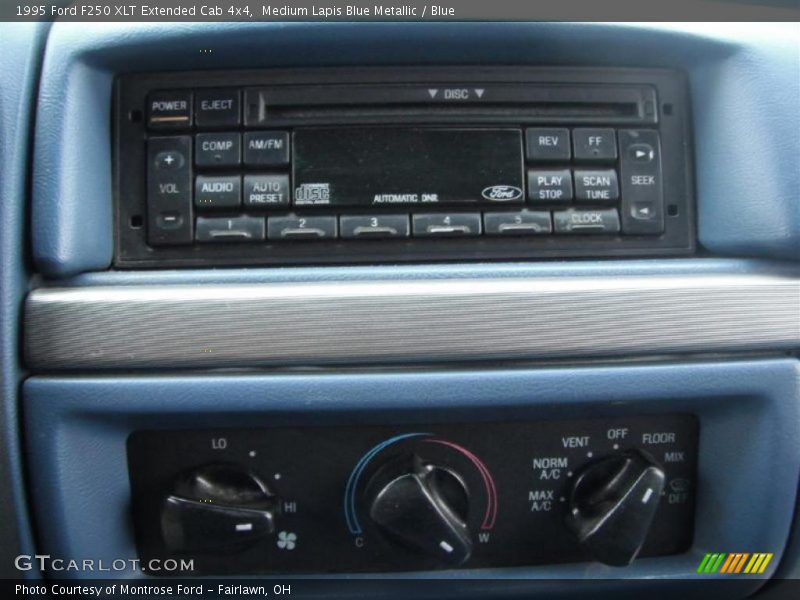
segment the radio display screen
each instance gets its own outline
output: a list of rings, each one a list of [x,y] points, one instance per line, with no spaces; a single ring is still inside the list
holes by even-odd
[[[293,135],[294,206],[330,205],[335,206],[376,207],[397,205],[476,204],[519,204],[524,202],[523,192],[524,162],[522,133],[520,129],[502,128],[444,128],[357,127],[353,128],[312,128],[296,130]]]

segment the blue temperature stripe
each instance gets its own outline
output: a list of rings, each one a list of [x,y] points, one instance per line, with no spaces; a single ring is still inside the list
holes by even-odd
[[[395,443],[410,438],[432,434],[419,432],[399,435],[388,439],[375,446],[365,454],[361,458],[352,471],[346,486],[344,501],[344,507],[345,517],[349,531],[356,535],[362,533],[362,530],[356,512],[355,494],[359,478],[371,459],[385,448]]]

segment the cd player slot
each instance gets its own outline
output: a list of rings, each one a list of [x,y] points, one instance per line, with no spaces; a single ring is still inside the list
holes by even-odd
[[[605,104],[559,103],[530,103],[528,104],[490,104],[462,106],[423,105],[366,105],[350,106],[328,105],[302,106],[272,106],[267,108],[264,123],[281,122],[282,124],[297,121],[331,122],[371,120],[410,121],[431,117],[437,120],[452,118],[477,118],[488,121],[502,120],[515,122],[540,120],[559,121],[566,119],[573,121],[590,121],[607,120],[614,121],[634,119],[638,117],[638,106],[634,103]]]
[[[622,123],[656,123],[655,90],[646,86],[589,86],[478,84],[467,85],[441,84],[417,84],[373,86],[365,85],[278,86],[267,88],[250,88],[245,91],[245,121],[247,127],[332,122],[415,121],[461,119],[465,118],[499,122],[552,122],[556,121]]]

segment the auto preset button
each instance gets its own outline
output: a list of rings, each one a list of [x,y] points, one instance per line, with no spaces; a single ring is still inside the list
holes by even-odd
[[[413,235],[419,237],[445,237],[476,236],[481,234],[481,215],[477,213],[439,213],[435,214],[413,214]]]
[[[612,169],[606,170],[580,170],[576,169],[574,173],[575,187],[575,196],[576,200],[580,201],[604,203],[609,202],[613,202],[619,199],[619,189],[616,171]]]
[[[617,148],[616,137],[614,129],[608,128],[577,128],[573,130],[573,138],[574,156],[577,161],[612,161],[617,159]]]
[[[572,177],[569,169],[551,170],[532,169],[527,172],[528,188],[528,198],[530,202],[541,204],[547,204],[552,203],[556,204],[565,203],[571,201],[573,197]]]
[[[410,233],[409,215],[405,214],[393,215],[379,214],[381,215],[349,215],[340,217],[340,237],[348,239],[378,239],[398,237],[408,237]]]
[[[620,229],[620,221],[617,209],[597,210],[567,209],[553,212],[554,229],[556,233],[587,234],[617,233]]]
[[[261,175],[244,175],[243,203],[245,207],[256,209],[278,209],[288,207],[290,202],[289,187],[289,174],[265,174]]]
[[[519,212],[510,212],[484,213],[484,230],[487,235],[496,235],[517,236],[547,234],[552,232],[551,216],[549,211],[521,211]]]
[[[192,118],[192,97],[191,92],[182,90],[174,91],[156,91],[149,94],[147,101],[147,124],[150,129],[186,129],[191,126]]]

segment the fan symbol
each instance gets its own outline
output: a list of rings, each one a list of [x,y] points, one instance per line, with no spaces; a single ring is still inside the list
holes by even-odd
[[[296,546],[297,535],[293,532],[281,531],[278,535],[278,539],[277,544],[278,548],[288,550],[293,550]]]

